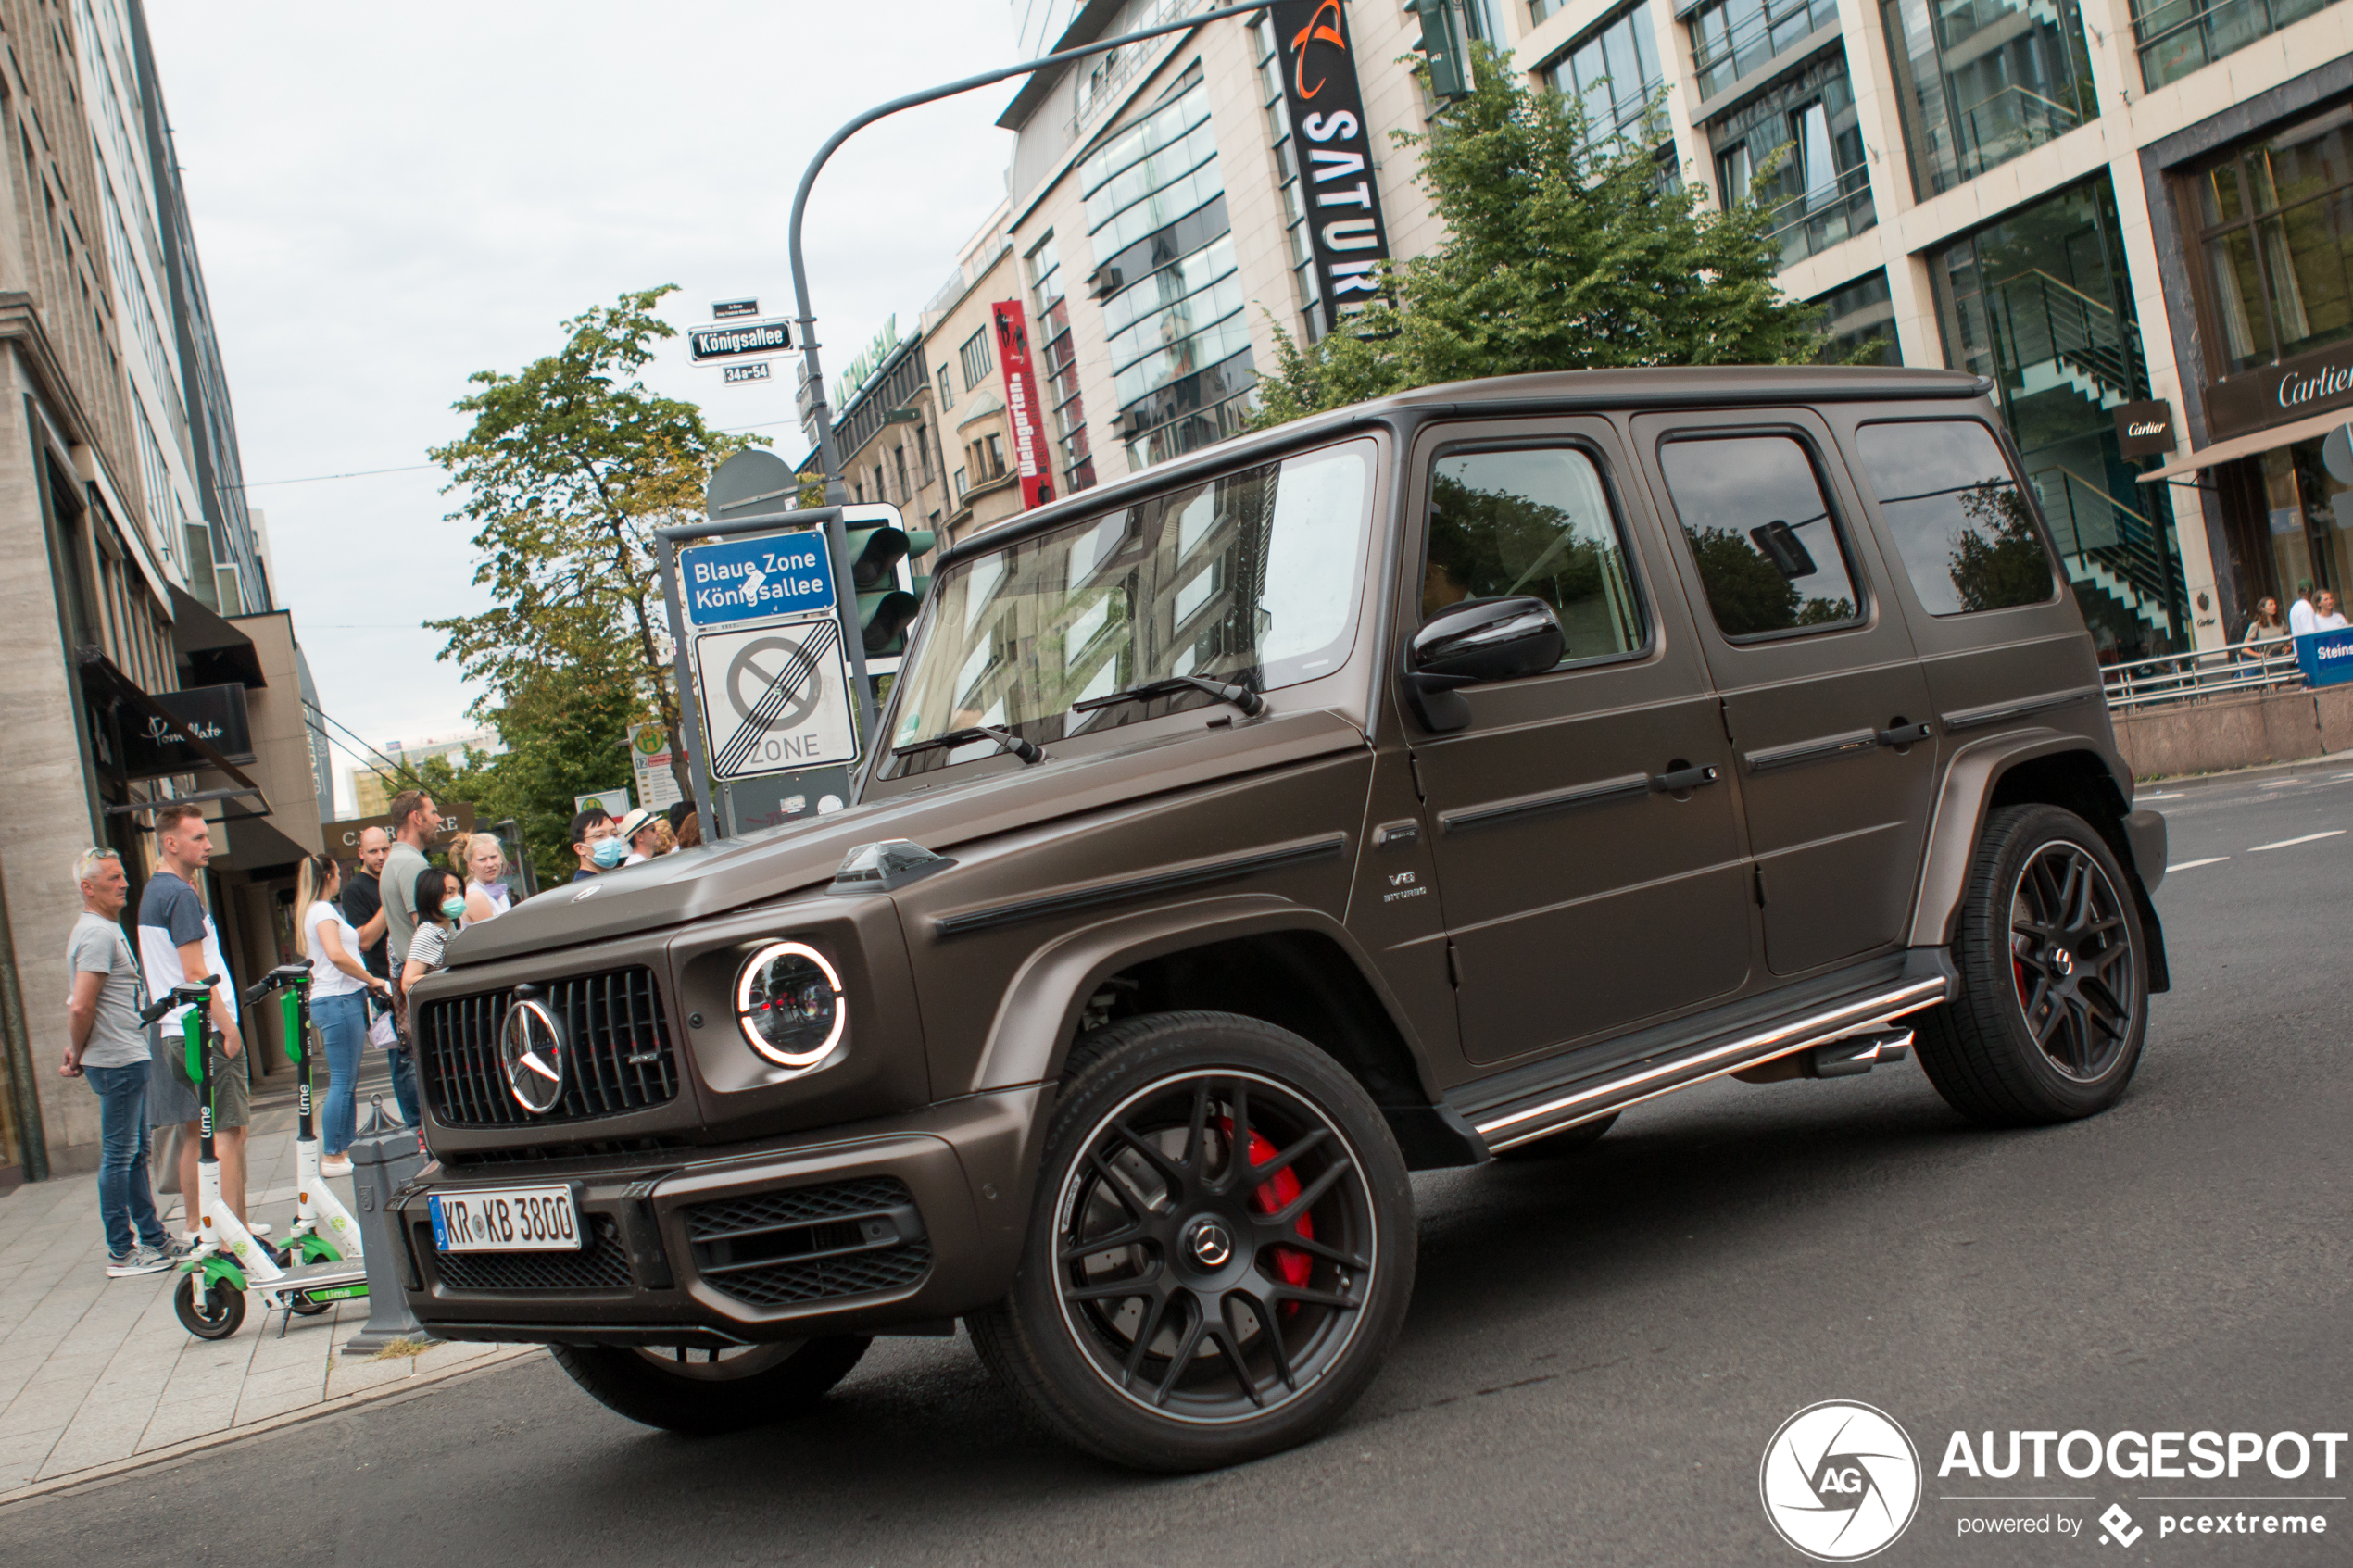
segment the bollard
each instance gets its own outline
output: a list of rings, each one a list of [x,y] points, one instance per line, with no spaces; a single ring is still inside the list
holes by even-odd
[[[366,1325],[341,1347],[341,1356],[371,1356],[398,1339],[432,1341],[407,1308],[399,1262],[407,1244],[387,1205],[388,1197],[421,1169],[425,1160],[417,1129],[397,1124],[357,1137],[350,1146],[359,1222],[365,1232],[365,1259],[371,1312]]]

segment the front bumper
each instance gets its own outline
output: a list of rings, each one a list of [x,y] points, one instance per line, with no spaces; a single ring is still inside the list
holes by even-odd
[[[949,1101],[915,1113],[649,1164],[615,1162],[605,1170],[502,1165],[440,1170],[395,1197],[405,1288],[412,1313],[439,1338],[554,1343],[723,1346],[824,1334],[876,1333],[949,1319],[1003,1296],[1017,1263],[1049,1090],[1036,1085]],[[426,1201],[434,1191],[546,1185],[570,1184],[590,1244],[578,1253],[436,1254]]]

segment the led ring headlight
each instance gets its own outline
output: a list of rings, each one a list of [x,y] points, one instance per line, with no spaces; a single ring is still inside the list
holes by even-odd
[[[789,1069],[805,1069],[818,1064],[840,1043],[847,1012],[838,974],[822,954],[801,942],[772,942],[755,952],[739,972],[735,986],[735,1004],[739,1026],[748,1043],[763,1058]]]

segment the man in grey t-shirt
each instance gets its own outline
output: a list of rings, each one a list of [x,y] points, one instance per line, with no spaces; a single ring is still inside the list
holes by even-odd
[[[150,1069],[149,1039],[139,1014],[148,1001],[139,965],[120,923],[128,891],[127,876],[115,851],[92,847],[76,859],[75,874],[85,906],[69,937],[69,961],[74,983],[68,1000],[69,1043],[59,1073],[87,1080],[100,1101],[99,1199],[109,1250],[108,1277],[160,1273],[171,1266],[179,1252],[157,1215],[149,1181],[145,1109]]]
[[[419,924],[414,897],[417,879],[430,866],[424,851],[441,830],[443,821],[430,795],[412,789],[396,797],[390,807],[395,840],[379,879],[386,922],[387,960],[394,985],[396,1015],[405,1044],[388,1054],[395,1095],[404,1121],[415,1126],[420,1115],[413,1059],[405,1043],[409,1036],[408,1001],[398,977]]]

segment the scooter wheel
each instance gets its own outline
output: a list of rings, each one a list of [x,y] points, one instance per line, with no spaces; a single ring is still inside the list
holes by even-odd
[[[329,1311],[333,1302],[304,1301],[289,1303],[289,1309],[294,1314],[308,1317],[319,1315]]]
[[[236,1334],[245,1315],[245,1294],[225,1280],[216,1280],[205,1290],[200,1303],[197,1276],[194,1273],[183,1274],[174,1295],[174,1310],[183,1326],[194,1336],[208,1340],[223,1339]]]

